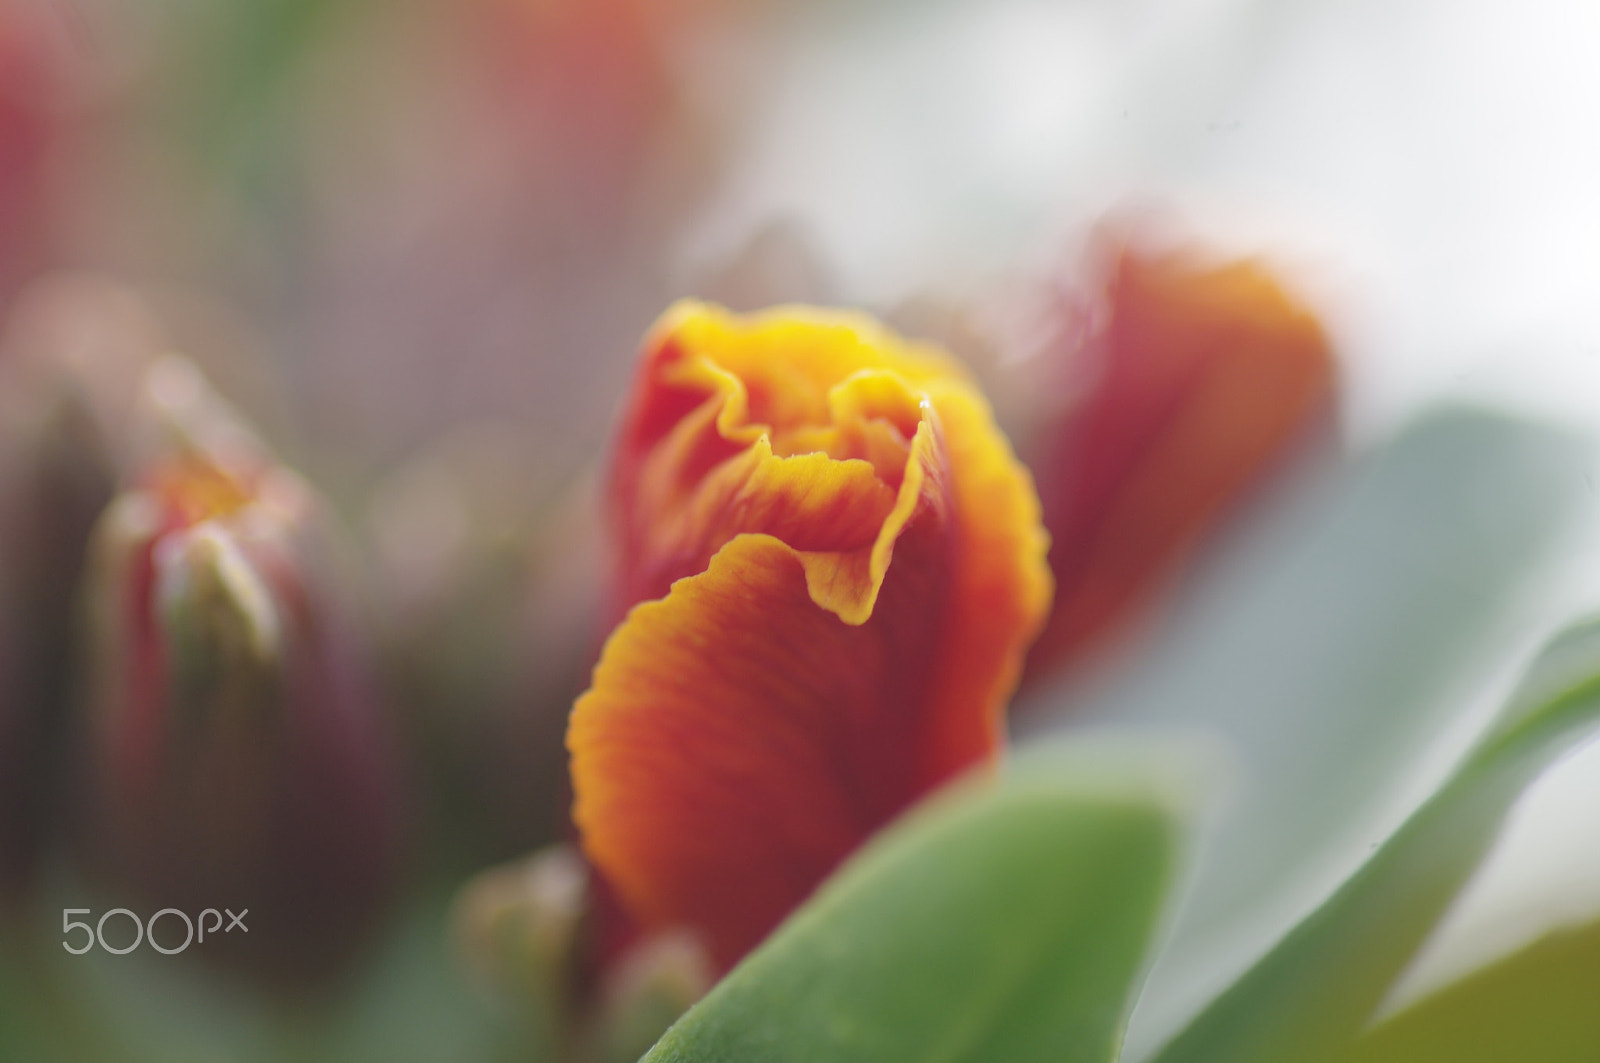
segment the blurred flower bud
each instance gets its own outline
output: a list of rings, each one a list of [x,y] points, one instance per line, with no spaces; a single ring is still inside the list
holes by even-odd
[[[700,938],[682,930],[664,932],[642,939],[607,970],[601,990],[599,1009],[591,1034],[594,1039],[594,1058],[605,1063],[629,1063],[642,1057],[676,1020],[708,991],[716,979],[711,958]]]
[[[454,905],[453,924],[457,948],[470,974],[511,1012],[528,1044],[543,1046],[545,1053],[568,1046],[575,1033],[573,1021],[583,991],[579,956],[590,891],[587,863],[568,845],[555,845],[516,862],[480,873],[464,886]]]
[[[1333,404],[1336,360],[1317,316],[1284,288],[1270,267],[1256,259],[1216,262],[1193,250],[1157,252],[1135,235],[1112,227],[1100,233],[1098,249],[1108,270],[1100,297],[1069,292],[1059,302],[1054,334],[1042,353],[1044,374],[1067,378],[1069,396],[1036,429],[1023,449],[1035,476],[1052,545],[1049,556],[1058,589],[1051,616],[1029,656],[1028,678],[1077,660],[1134,617],[1172,576],[1199,541],[1316,425],[1326,423]]]
[[[468,969],[515,1016],[530,1052],[602,1063],[627,1063],[640,1057],[682,1013],[705,994],[715,980],[711,957],[698,937],[684,930],[670,930],[637,938],[599,971],[594,969],[590,935],[600,928],[594,906],[606,904],[603,893],[595,891],[586,861],[569,845],[554,845],[523,860],[481,873],[463,889],[455,904],[454,923],[457,946]]]
[[[135,298],[111,283],[84,276],[60,276],[34,284],[16,303],[0,345],[0,896],[24,886],[59,805],[76,594],[92,527],[112,495],[119,473],[116,456],[129,438],[138,376],[163,341],[151,316]]]
[[[186,363],[169,357],[152,368],[145,389],[166,448],[111,505],[97,528],[88,588],[90,863],[117,904],[151,908],[249,910],[248,932],[207,942],[206,951],[285,982],[326,971],[339,963],[373,926],[393,875],[399,822],[393,763],[355,614],[342,592],[321,506],[303,480],[272,462]]]

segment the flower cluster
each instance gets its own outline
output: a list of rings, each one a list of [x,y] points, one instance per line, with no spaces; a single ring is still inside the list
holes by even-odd
[[[899,338],[862,316],[784,307],[742,318],[697,302],[673,307],[650,333],[613,452],[607,504],[617,543],[609,603],[614,629],[569,727],[576,821],[584,849],[617,899],[602,949],[614,952],[640,931],[690,927],[724,970],[751,949],[847,855],[915,800],[966,768],[993,761],[1003,747],[1005,711],[1029,646],[1036,673],[1080,653],[1149,594],[1195,540],[1322,408],[1331,393],[1331,358],[1318,324],[1253,263],[1218,265],[1118,247],[1104,326],[1084,347],[1050,352],[1056,360],[1090,359],[1088,391],[1032,441],[1035,476],[1019,464],[970,377],[945,353]],[[1045,553],[1058,586],[1054,611]]]
[[[1600,1041],[1589,1000],[1600,923],[1550,941],[1411,1008],[1415,961],[1530,778],[1600,723],[1600,626],[1578,626],[1554,643],[1477,746],[1390,838],[1373,834],[1453,699],[1488,672],[1519,580],[1585,489],[1593,455],[1556,430],[1478,410],[1435,415],[1347,456],[1337,442],[1340,325],[1275,262],[1182,243],[1139,207],[1094,226],[1068,265],[1040,274],[1070,234],[1027,247],[1026,228],[1083,206],[1045,197],[1082,184],[1084,158],[1109,174],[1191,123],[1191,82],[1148,60],[1169,35],[1024,5],[839,5],[803,19],[782,0],[460,0],[125,4],[0,0],[0,1060],[534,1058],[558,1063],[1141,1059],[1154,1063],[1373,1063],[1388,1059],[1593,1061]],[[1166,723],[1215,747],[1232,802],[1197,833],[1189,747],[1150,732]],[[992,74],[1093,51],[1080,108],[1034,107],[1040,79]],[[1090,121],[1114,75],[1161,70],[1117,122]],[[1027,117],[1030,151],[995,149],[989,106]],[[1206,985],[1282,930],[1286,935],[1184,1025]],[[1295,930],[1304,885],[1328,896]],[[874,261],[915,267],[915,276],[862,275]],[[1227,90],[1249,112],[1250,77]]]

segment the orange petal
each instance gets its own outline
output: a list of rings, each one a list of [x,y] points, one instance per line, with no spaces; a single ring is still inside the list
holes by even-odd
[[[907,344],[860,317],[787,309],[743,319],[689,303],[670,311],[651,343],[617,460],[613,511],[624,526],[623,586],[639,598],[671,578],[670,593],[635,607],[608,641],[590,690],[575,706],[569,733],[577,823],[587,852],[632,915],[646,925],[685,924],[705,935],[719,963],[731,964],[768,931],[865,837],[950,774],[994,756],[1001,737],[1001,712],[1050,596],[1038,507],[1028,480],[971,384],[947,359]]]
[[[1091,351],[1097,376],[1080,405],[1071,411],[1033,462],[1053,543],[1050,559],[1058,589],[1055,610],[1029,658],[1029,674],[1069,661],[1128,618],[1171,574],[1194,544],[1329,405],[1334,387],[1334,359],[1317,318],[1287,294],[1264,265],[1246,260],[1212,268],[1181,254],[1153,258],[1123,247],[1117,261],[1105,331]]]
[[[621,531],[613,621],[633,602],[663,595],[674,579],[703,570],[711,555],[733,536],[747,531],[772,534],[800,550],[839,554],[841,567],[867,573],[867,555],[895,504],[930,387],[947,378],[969,389],[965,376],[942,353],[905,343],[863,316],[790,307],[744,318],[686,301],[669,310],[648,340],[638,387],[614,459],[612,519]],[[860,607],[872,592],[860,586],[848,594]]]

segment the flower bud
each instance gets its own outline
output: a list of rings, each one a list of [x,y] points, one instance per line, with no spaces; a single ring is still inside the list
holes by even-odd
[[[55,827],[61,791],[76,594],[92,527],[113,493],[118,474],[115,456],[127,439],[138,375],[161,342],[159,330],[140,303],[117,286],[85,276],[60,276],[36,283],[17,301],[0,344],[0,896],[16,894],[28,881],[38,854]]]
[[[374,924],[393,871],[398,820],[391,757],[363,646],[329,551],[322,507],[304,482],[256,449],[185,363],[165,360],[150,373],[150,394],[166,414],[172,447],[111,504],[97,529],[89,585],[91,862],[117,903],[129,907],[251,910],[248,935],[216,940],[215,951],[257,972],[283,980],[319,973],[338,963]]]
[[[1036,495],[976,386],[958,364],[939,351],[904,340],[862,315],[786,306],[743,316],[689,301],[670,309],[649,336],[613,454],[609,494],[616,560],[608,609],[615,626],[569,723],[575,820],[583,849],[641,935],[686,928],[704,942],[718,971],[730,969],[872,833],[961,771],[994,762],[1001,750],[1005,710],[1026,649],[1048,609],[1051,587]],[[616,946],[601,934],[604,958]]]
[[[1330,342],[1316,316],[1285,288],[1269,266],[1256,260],[1210,261],[1191,249],[1160,253],[1115,228],[1100,235],[1109,273],[1101,298],[1064,299],[1056,339],[1044,353],[1054,371],[1076,374],[1080,385],[1070,403],[1047,420],[1026,449],[1052,539],[1049,558],[1058,591],[1049,620],[1028,656],[1028,679],[1081,659],[1141,612],[1174,575],[1199,542],[1319,423],[1325,423],[1334,403],[1336,367]]]
[[[582,994],[581,941],[589,902],[589,871],[583,860],[569,845],[555,845],[516,862],[487,870],[474,877],[462,890],[454,905],[453,934],[462,960],[473,977],[504,1004],[518,1022],[524,1039],[547,1049],[570,1043],[576,1033],[574,1021]]]
[[[530,1054],[622,1063],[638,1059],[676,1019],[706,993],[714,981],[713,961],[699,936],[679,928],[634,938],[602,967],[594,965],[594,934],[609,931],[609,901],[580,854],[569,845],[554,845],[524,859],[480,873],[462,891],[454,905],[454,937],[466,967],[514,1016]]]
[[[659,933],[639,941],[608,969],[601,989],[599,1010],[592,1032],[595,1048],[594,1057],[606,1063],[628,1063],[643,1056],[678,1018],[708,991],[715,980],[713,964],[701,940],[692,933],[677,930]]]

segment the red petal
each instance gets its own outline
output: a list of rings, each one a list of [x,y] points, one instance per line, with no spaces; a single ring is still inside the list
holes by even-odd
[[[1317,319],[1287,294],[1263,266],[1249,261],[1208,268],[1183,255],[1148,257],[1126,247],[1119,252],[1106,330],[1092,350],[1098,375],[1081,404],[1071,411],[1032,462],[1053,544],[1049,560],[1058,585],[1055,608],[1029,659],[1030,675],[1071,660],[1128,618],[1168,579],[1193,545],[1331,403],[1335,362]]]

